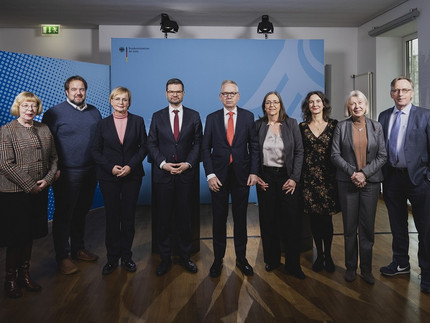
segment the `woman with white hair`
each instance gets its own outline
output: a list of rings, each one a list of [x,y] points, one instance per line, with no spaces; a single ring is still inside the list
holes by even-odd
[[[345,263],[346,269],[345,280],[352,283],[356,278],[356,271],[358,263],[358,250],[360,255],[360,262],[361,276],[366,283],[374,284],[374,278],[372,274],[372,252],[374,241],[374,226],[377,203],[383,178],[381,167],[385,164],[387,157],[382,127],[380,123],[370,119],[365,116],[368,106],[368,100],[361,91],[352,91],[348,96],[345,106],[351,117],[338,123],[334,133],[331,155],[331,160],[337,169],[336,176],[338,183],[339,200],[342,212],[344,230],[345,252]],[[357,231],[358,229],[359,244],[357,240]]]

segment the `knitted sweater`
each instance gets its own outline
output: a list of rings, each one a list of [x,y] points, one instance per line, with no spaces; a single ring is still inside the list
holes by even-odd
[[[65,101],[46,111],[43,116],[42,122],[48,125],[54,138],[59,158],[59,169],[89,170],[96,165],[91,156],[91,146],[97,123],[101,119],[101,115],[97,108],[88,104],[86,109],[82,111],[78,110],[72,106],[66,101]]]

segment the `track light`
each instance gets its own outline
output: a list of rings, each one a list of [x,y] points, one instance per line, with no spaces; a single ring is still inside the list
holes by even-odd
[[[389,31],[414,20],[418,17],[420,13],[416,7],[415,9],[411,9],[408,13],[381,26],[375,27],[370,31],[368,32],[368,36],[375,37]]]
[[[179,28],[179,27],[176,21],[172,21],[167,14],[163,13],[161,15],[161,20],[160,24],[161,26],[160,30],[165,34],[165,38],[167,38],[167,33],[174,33],[178,32]]]
[[[263,15],[262,17],[262,21],[258,24],[257,31],[257,33],[262,34],[262,33],[265,34],[265,35],[266,40],[268,36],[266,35],[271,34],[274,32],[274,28],[272,23],[269,20],[269,16],[267,15]]]

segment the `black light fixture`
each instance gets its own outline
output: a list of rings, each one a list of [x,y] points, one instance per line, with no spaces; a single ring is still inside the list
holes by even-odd
[[[267,15],[263,15],[262,17],[262,21],[258,24],[257,31],[257,33],[261,34],[265,34],[265,38],[267,39],[267,35],[270,34],[272,34],[274,32],[274,28],[272,23],[269,20],[269,16]]]
[[[172,21],[167,14],[163,13],[161,15],[161,24],[160,22],[161,27],[160,30],[165,34],[165,38],[167,38],[167,33],[174,33],[178,32],[179,28],[179,27],[176,21]]]

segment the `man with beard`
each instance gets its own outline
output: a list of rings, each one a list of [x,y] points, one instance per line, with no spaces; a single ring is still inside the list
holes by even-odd
[[[91,206],[96,186],[95,165],[91,157],[90,145],[94,135],[96,126],[101,117],[100,112],[93,106],[85,102],[87,87],[87,82],[80,76],[70,76],[65,83],[66,100],[45,112],[42,122],[48,125],[54,138],[59,158],[57,180],[53,186],[55,201],[55,210],[53,218],[53,236],[56,259],[60,272],[67,275],[79,271],[72,259],[87,261],[96,261],[98,256],[85,249],[84,241],[85,225],[85,218]]]

